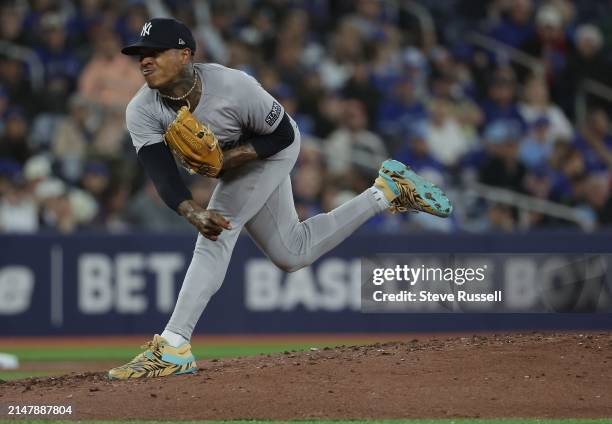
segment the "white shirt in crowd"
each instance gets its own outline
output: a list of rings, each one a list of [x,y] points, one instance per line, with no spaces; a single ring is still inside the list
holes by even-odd
[[[426,140],[432,157],[444,165],[451,166],[458,162],[459,158],[469,151],[471,143],[464,133],[460,125],[454,119],[448,118],[441,125],[437,126],[432,123],[428,123],[426,129]]]
[[[549,134],[551,141],[559,141],[557,140],[569,141],[572,139],[574,134],[572,126],[569,120],[558,106],[554,105],[550,105],[546,107],[541,107],[530,105],[522,102],[519,106],[519,111],[528,126],[532,124],[538,119],[544,117],[548,119],[549,123]]]
[[[26,197],[10,202],[6,200],[0,201],[0,231],[10,233],[30,233],[38,231],[38,209],[37,204],[30,198]]]

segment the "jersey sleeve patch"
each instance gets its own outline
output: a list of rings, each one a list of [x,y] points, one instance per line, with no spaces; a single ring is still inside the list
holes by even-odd
[[[273,126],[280,116],[282,110],[280,105],[275,101],[273,101],[272,109],[271,110],[268,114],[265,119],[265,121],[269,126]]]

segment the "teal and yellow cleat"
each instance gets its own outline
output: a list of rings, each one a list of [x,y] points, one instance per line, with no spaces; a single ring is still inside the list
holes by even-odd
[[[187,343],[177,348],[170,346],[166,340],[160,336],[156,334],[153,339],[141,347],[146,350],[126,364],[112,369],[108,373],[109,378],[122,380],[139,378],[156,377],[194,373],[198,370],[194,357],[191,352],[191,345]]]
[[[407,166],[400,162],[395,160],[385,160],[382,165],[374,185],[383,192],[390,203],[390,211],[394,213],[412,210],[424,212],[441,217],[448,217],[452,212],[453,208],[445,193],[439,188],[432,183],[422,178]]]

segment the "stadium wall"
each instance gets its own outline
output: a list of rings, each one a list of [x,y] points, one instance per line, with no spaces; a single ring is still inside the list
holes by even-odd
[[[266,259],[248,237],[239,237],[226,278],[220,291],[214,296],[196,330],[200,333],[377,332],[447,332],[525,330],[583,330],[612,329],[612,315],[610,305],[610,276],[607,271],[594,309],[567,309],[575,313],[498,313],[494,310],[476,313],[442,313],[438,310],[415,314],[397,313],[371,314],[360,311],[360,258],[374,253],[549,253],[604,254],[612,252],[611,233],[589,234],[561,232],[557,233],[460,235],[422,234],[397,236],[357,234],[310,267],[291,274],[283,273]],[[0,335],[44,335],[141,334],[161,331],[171,312],[193,249],[195,235],[137,235],[79,234],[69,236],[47,235],[0,235]]]

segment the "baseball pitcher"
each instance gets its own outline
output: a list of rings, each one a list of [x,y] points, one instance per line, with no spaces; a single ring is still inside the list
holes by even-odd
[[[124,379],[194,373],[198,368],[191,352],[190,339],[195,326],[209,301],[222,284],[236,241],[243,227],[263,252],[282,270],[292,272],[308,265],[340,243],[371,217],[388,209],[394,212],[416,210],[447,218],[453,208],[443,192],[401,163],[393,160],[384,161],[373,186],[333,211],[299,222],[293,201],[290,174],[300,151],[300,133],[296,124],[279,103],[253,78],[243,72],[215,64],[194,63],[192,57],[197,46],[190,30],[182,23],[173,19],[154,18],[144,25],[137,42],[122,49],[123,54],[138,56],[142,73],[146,82],[130,102],[126,111],[126,123],[140,162],[165,203],[197,228],[199,232],[192,259],[183,282],[173,313],[164,331],[143,346],[144,351],[127,364],[110,370],[109,378]],[[206,209],[195,202],[180,176],[177,163],[192,173],[220,179]]]

